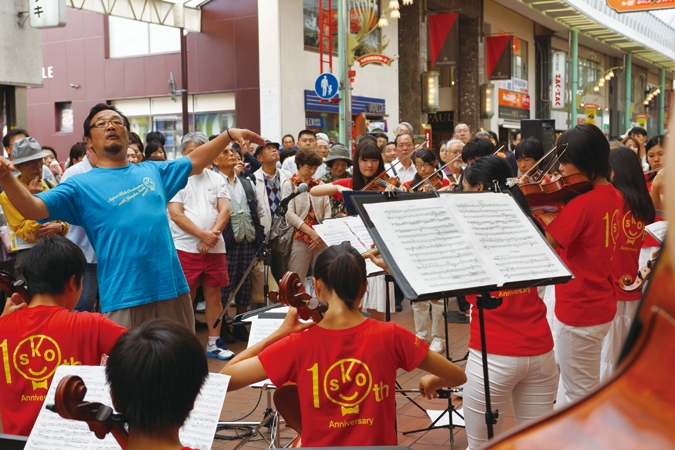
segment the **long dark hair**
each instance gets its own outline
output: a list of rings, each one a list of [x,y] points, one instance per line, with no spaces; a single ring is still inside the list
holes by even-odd
[[[428,148],[423,148],[416,151],[412,157],[413,159],[413,164],[416,158],[423,159],[421,160],[430,165],[433,165],[435,170],[440,167],[438,158],[435,152]],[[411,187],[417,184],[422,181],[423,178],[417,172],[412,181]]]
[[[611,181],[615,188],[619,190],[623,196],[625,209],[630,209],[633,215],[647,224],[653,223],[655,216],[655,209],[649,193],[639,157],[630,148],[624,147],[620,147],[610,152],[609,161],[613,174]]]
[[[369,139],[363,139],[358,143],[354,156],[354,160],[352,176],[352,190],[361,190],[368,182],[360,172],[359,161],[362,159],[377,159],[379,162],[378,168],[374,175],[378,175],[384,171],[385,167],[380,150],[375,142]]]
[[[558,140],[557,145],[568,144],[568,148],[559,159],[562,164],[571,163],[575,165],[580,171],[588,176],[592,180],[599,176],[609,179],[609,174],[610,170],[609,163],[609,142],[600,129],[594,125],[588,124],[580,124],[562,134]]]

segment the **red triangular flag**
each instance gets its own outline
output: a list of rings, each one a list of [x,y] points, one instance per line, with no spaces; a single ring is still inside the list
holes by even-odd
[[[429,24],[429,44],[431,56],[431,65],[434,66],[445,41],[453,26],[459,13],[432,15],[428,16]]]
[[[511,39],[511,35],[502,35],[498,36],[492,36],[486,37],[486,58],[487,78],[490,79],[493,71],[500,58]]]

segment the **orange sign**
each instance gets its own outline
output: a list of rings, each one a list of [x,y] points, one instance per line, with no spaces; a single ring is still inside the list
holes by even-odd
[[[499,105],[509,107],[521,109],[530,109],[530,97],[529,95],[511,91],[503,90],[499,89]]]
[[[660,9],[675,8],[675,0],[607,0],[608,6],[620,13],[627,12],[644,11]]]

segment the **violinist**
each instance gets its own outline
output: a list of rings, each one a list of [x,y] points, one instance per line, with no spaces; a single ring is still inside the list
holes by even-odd
[[[462,162],[467,165],[482,157],[494,154],[495,150],[494,145],[487,139],[473,138],[465,144],[465,145],[462,149]]]
[[[442,145],[439,151],[441,161],[444,164],[454,159],[454,162],[445,168],[444,172],[453,187],[459,183],[460,178],[463,168],[463,164],[461,158],[455,159],[455,158],[461,155],[464,144],[460,139],[453,139]]]
[[[568,143],[566,151],[561,154],[560,165],[564,178],[576,174],[582,174],[592,181],[592,190],[572,198],[546,228],[546,237],[552,247],[557,249],[562,260],[575,276],[573,280],[555,286],[555,314],[553,331],[556,344],[556,354],[561,373],[556,409],[563,406],[582,396],[596,385],[599,381],[602,340],[608,331],[616,312],[615,280],[612,271],[611,263],[618,231],[620,211],[623,207],[616,190],[608,181],[610,173],[609,158],[609,143],[600,129],[591,124],[581,124],[563,133],[558,141],[558,148]]]
[[[640,250],[646,238],[645,226],[654,222],[656,214],[649,194],[639,158],[631,148],[620,147],[610,152],[611,181],[613,185],[621,194],[622,206],[615,253],[612,262],[612,269],[616,282],[624,275],[629,275],[634,279],[639,269]],[[610,376],[618,360],[619,354],[626,338],[642,295],[641,291],[627,292],[619,288],[616,292],[617,308],[616,315],[602,345],[600,379],[604,380]]]
[[[337,180],[329,184],[321,184],[311,189],[311,196],[331,196],[336,200],[343,200],[342,192],[346,190],[360,190],[378,175],[386,173],[380,151],[375,142],[365,138],[357,146],[354,158],[356,162],[353,166],[352,177]],[[369,278],[368,285],[368,290],[362,303],[362,308],[368,312],[373,318],[384,321],[386,308],[386,286],[383,275]],[[390,295],[390,301],[391,311],[395,310],[394,296]]]
[[[191,411],[208,374],[208,365],[200,342],[192,332],[177,322],[165,319],[154,319],[121,336],[110,352],[105,371],[115,409],[124,417],[128,425],[128,443],[126,450],[160,449],[165,450],[193,450],[180,444],[179,431]]]
[[[414,178],[407,182],[403,183],[402,187],[409,188],[418,184],[434,172],[441,168],[434,152],[427,148],[423,148],[416,151],[413,157],[415,167],[417,172]],[[427,192],[450,189],[450,183],[448,179],[444,177],[441,170],[431,177],[431,178],[417,188],[418,191]]]
[[[79,300],[82,289],[82,280],[86,267],[86,260],[81,250],[69,240],[60,236],[51,236],[37,241],[35,246],[29,250],[19,270],[26,282],[30,302],[21,309],[0,318],[0,353],[4,355],[5,367],[4,376],[0,377],[0,409],[4,433],[28,436],[37,418],[57,367],[62,364],[99,365],[103,353],[109,353],[116,341],[127,330],[100,314],[85,312],[71,312]],[[21,304],[16,293],[11,297],[15,304]]]
[[[523,184],[538,181],[541,174],[536,173],[540,170],[540,167],[534,167],[537,163],[544,155],[544,149],[541,143],[535,137],[529,137],[521,142],[515,149],[515,156],[520,176],[519,180],[519,184]],[[544,180],[546,183],[550,182],[550,179],[544,175]],[[527,176],[524,174],[530,174]]]
[[[302,445],[310,447],[397,445],[395,387],[396,375],[399,368],[409,371],[418,367],[432,374],[421,377],[419,386],[428,398],[436,398],[436,388],[461,385],[466,379],[463,370],[439,355],[429,351],[427,344],[405,328],[392,322],[384,323],[365,318],[360,312],[359,305],[367,288],[365,260],[348,242],[326,248],[319,256],[314,266],[314,281],[317,297],[326,301],[329,307],[319,324],[299,322],[296,308],[291,309],[281,327],[264,340],[242,352],[220,371],[232,377],[228,386],[228,390],[235,390],[269,378],[277,387],[289,382],[297,382],[302,422]]]
[[[546,316],[546,307],[536,287],[521,289],[494,291],[492,295],[504,298],[502,305],[495,309],[485,311],[487,354],[492,409],[498,409],[500,414],[494,428],[495,435],[501,434],[504,426],[503,413],[511,403],[517,425],[536,418],[553,410],[559,375],[554,354],[552,334]],[[478,314],[475,295],[467,295],[467,300],[475,307],[471,309],[472,319],[470,323],[469,357],[466,366],[467,382],[464,387],[464,415],[469,448],[473,449],[488,440],[485,422],[485,405],[483,367]],[[510,164],[502,158],[490,155],[479,159],[465,168],[463,176],[463,191],[494,191],[495,180],[503,192],[508,190],[525,211],[530,211],[518,185],[508,189],[505,183],[512,175]]]

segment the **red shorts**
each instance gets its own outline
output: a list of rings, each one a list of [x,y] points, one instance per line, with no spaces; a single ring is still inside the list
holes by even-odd
[[[190,253],[177,250],[178,257],[189,286],[192,291],[200,286],[218,287],[219,288],[229,286],[229,278],[225,253],[211,253],[204,255],[197,253]]]

